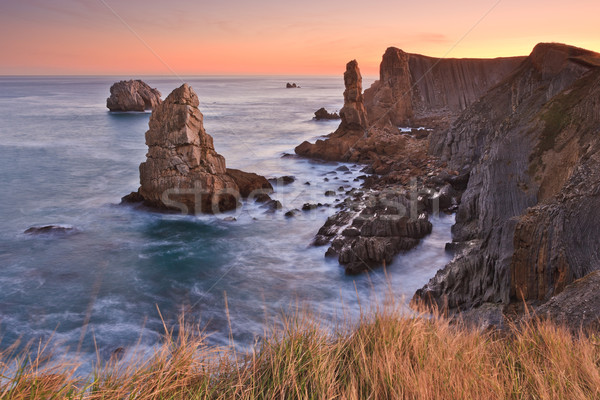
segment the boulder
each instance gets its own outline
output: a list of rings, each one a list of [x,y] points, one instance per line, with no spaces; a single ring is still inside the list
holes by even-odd
[[[146,143],[148,147],[147,160],[140,165],[140,179],[141,185],[137,193],[128,196],[123,200],[142,199],[145,205],[160,210],[171,210],[186,213],[216,213],[236,208],[240,198],[245,197],[256,191],[263,193],[271,192],[272,188],[265,178],[251,173],[226,168],[224,157],[215,151],[212,137],[204,131],[202,114],[198,108],[199,103],[197,95],[189,85],[185,84],[172,92],[165,100],[154,109],[149,122],[149,129],[146,133]]]
[[[107,107],[111,111],[141,111],[153,109],[161,103],[161,93],[156,89],[154,89],[141,80],[130,80],[128,81],[120,81],[112,85],[110,89],[111,94],[107,101]]]

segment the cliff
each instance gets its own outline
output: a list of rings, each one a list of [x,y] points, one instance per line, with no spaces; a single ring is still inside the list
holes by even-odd
[[[344,76],[346,88],[344,95],[344,108],[339,112],[342,119],[339,128],[324,140],[318,140],[313,144],[305,141],[295,149],[297,155],[327,160],[361,162],[373,165],[379,174],[414,167],[405,153],[412,152],[413,143],[405,136],[399,134],[398,125],[424,125],[431,127],[445,127],[463,110],[494,85],[503,79],[523,61],[524,57],[489,59],[441,59],[406,53],[390,46],[384,54],[380,67],[380,79],[362,94],[362,78],[355,59],[348,64]],[[423,156],[419,155],[416,164],[422,164]]]
[[[172,92],[163,103],[155,107],[149,121],[149,129],[146,133],[146,143],[149,147],[146,161],[140,164],[140,187],[138,191],[123,198],[123,202],[134,202],[143,201],[145,205],[158,210],[172,210],[184,213],[215,213],[236,208],[239,198],[272,191],[272,187],[264,177],[254,174],[226,168],[225,158],[214,150],[213,139],[203,128],[203,116],[198,108],[199,102],[197,95],[189,85],[185,84]]]
[[[491,88],[505,78],[523,61],[525,57],[516,57],[489,59],[450,59],[429,57],[417,54],[410,54],[390,46],[383,56],[380,66],[380,77],[369,89],[365,90],[364,97],[370,124],[399,126],[400,125],[409,126],[420,119],[456,115],[465,109]]]
[[[453,232],[454,242],[464,242],[466,249],[416,293],[415,298],[463,309],[480,305],[486,302],[507,304],[511,301],[531,300],[544,301],[559,293],[569,283],[600,267],[600,250],[597,245],[600,232],[600,54],[564,45],[543,43],[536,46],[529,57],[507,78],[466,109],[447,131],[433,135],[430,145],[431,152],[446,161],[450,167],[470,174],[468,185],[459,207]]]

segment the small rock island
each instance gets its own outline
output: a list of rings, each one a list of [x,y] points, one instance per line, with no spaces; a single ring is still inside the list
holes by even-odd
[[[107,101],[107,108],[111,111],[137,111],[141,112],[153,109],[162,102],[161,97],[161,93],[156,89],[151,87],[141,80],[130,80],[128,81],[120,81],[112,85],[110,89],[111,94]]]

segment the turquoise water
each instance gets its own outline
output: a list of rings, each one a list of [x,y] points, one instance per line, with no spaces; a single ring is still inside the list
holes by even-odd
[[[387,281],[382,268],[369,276],[347,277],[335,260],[323,258],[326,249],[309,246],[313,236],[335,208],[320,208],[289,219],[282,212],[267,214],[254,204],[245,204],[241,210],[224,216],[185,216],[150,213],[119,205],[120,198],[139,186],[138,166],[145,158],[144,136],[150,113],[109,113],[104,104],[111,84],[120,77],[0,77],[0,260],[0,350],[18,340],[52,339],[59,348],[92,357],[94,336],[102,358],[107,358],[116,349],[138,343],[150,349],[158,341],[163,330],[157,307],[170,325],[183,310],[190,319],[200,320],[212,343],[228,343],[229,327],[225,312],[226,293],[234,338],[239,347],[250,346],[263,331],[266,321],[299,302],[320,312],[326,319],[340,312],[343,303],[350,316],[358,314],[357,292],[363,307],[383,295],[389,284],[396,295],[409,297],[449,260],[443,245],[449,240],[453,217],[435,218],[433,233],[415,250],[399,257],[387,268]],[[300,208],[304,202],[334,202],[335,198],[323,196],[325,191],[356,186],[361,166],[349,164],[350,174],[334,171],[341,164],[316,162],[283,156],[304,140],[313,140],[336,129],[337,121],[312,121],[314,111],[323,106],[332,112],[342,107],[343,78],[339,77],[194,77],[184,79],[198,92],[207,132],[214,137],[215,148],[227,159],[227,166],[255,172],[271,177],[291,174],[298,179],[291,185],[277,188],[275,196],[287,209]],[[22,233],[29,227],[49,224],[73,226],[73,233],[33,236]],[[146,82],[162,91],[163,97],[182,83],[178,78],[146,77]],[[298,82],[302,89],[284,89],[287,81]],[[233,214],[237,222],[223,220]]]

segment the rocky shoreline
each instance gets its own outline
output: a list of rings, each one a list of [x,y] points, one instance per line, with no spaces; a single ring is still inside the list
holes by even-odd
[[[323,140],[302,143],[294,149],[298,156],[328,161],[352,162],[365,165],[362,187],[348,190],[340,187],[346,199],[337,203],[338,211],[325,222],[314,238],[313,245],[327,247],[324,255],[336,258],[348,274],[356,274],[390,264],[398,253],[409,251],[433,230],[429,217],[439,212],[456,213],[456,222],[452,229],[453,241],[445,246],[456,256],[413,296],[413,303],[445,310],[451,314],[459,313],[480,326],[504,324],[506,319],[522,318],[522,302],[548,316],[562,315],[561,304],[573,311],[579,305],[587,310],[585,317],[564,318],[573,328],[600,316],[600,303],[593,294],[587,276],[600,268],[600,214],[600,54],[563,44],[538,44],[529,56],[487,60],[465,59],[436,59],[389,48],[382,57],[379,80],[363,92],[361,73],[356,59],[348,62],[344,76],[344,107],[339,111],[340,126]],[[146,137],[149,150],[146,162],[140,165],[141,189],[123,198],[123,202],[142,202],[153,209],[213,213],[234,209],[241,197],[253,197],[275,212],[283,206],[268,196],[273,187],[263,176],[225,168],[225,159],[214,150],[211,137],[204,130],[196,96],[189,86],[183,85],[154,107]],[[565,303],[563,291],[579,298]],[[303,211],[318,208],[320,204],[304,204]],[[300,209],[288,210],[286,218],[300,214]],[[202,200],[198,202],[197,189],[202,190]]]
[[[411,249],[432,229],[427,217],[433,212],[457,212],[452,241],[446,248],[457,253],[454,259],[414,295],[414,302],[461,313],[476,324],[501,326],[525,302],[550,318],[564,314],[561,303],[572,310],[585,303],[587,315],[562,319],[575,328],[600,316],[600,305],[589,286],[596,278],[574,287],[571,283],[600,268],[598,197],[600,150],[600,54],[564,45],[540,43],[529,56],[490,60],[436,60],[390,48],[383,56],[379,80],[362,94],[362,81],[356,60],[349,63],[345,74],[344,108],[339,112],[342,120],[336,131],[313,144],[304,142],[295,149],[298,155],[320,159],[364,163],[371,176],[366,178],[362,189],[349,191],[337,214],[330,217],[315,237],[314,245],[329,246],[326,255],[336,257],[350,275],[389,263],[395,254]],[[566,302],[559,297],[562,292],[581,293],[580,300]],[[399,129],[399,126],[427,126],[425,131]]]

